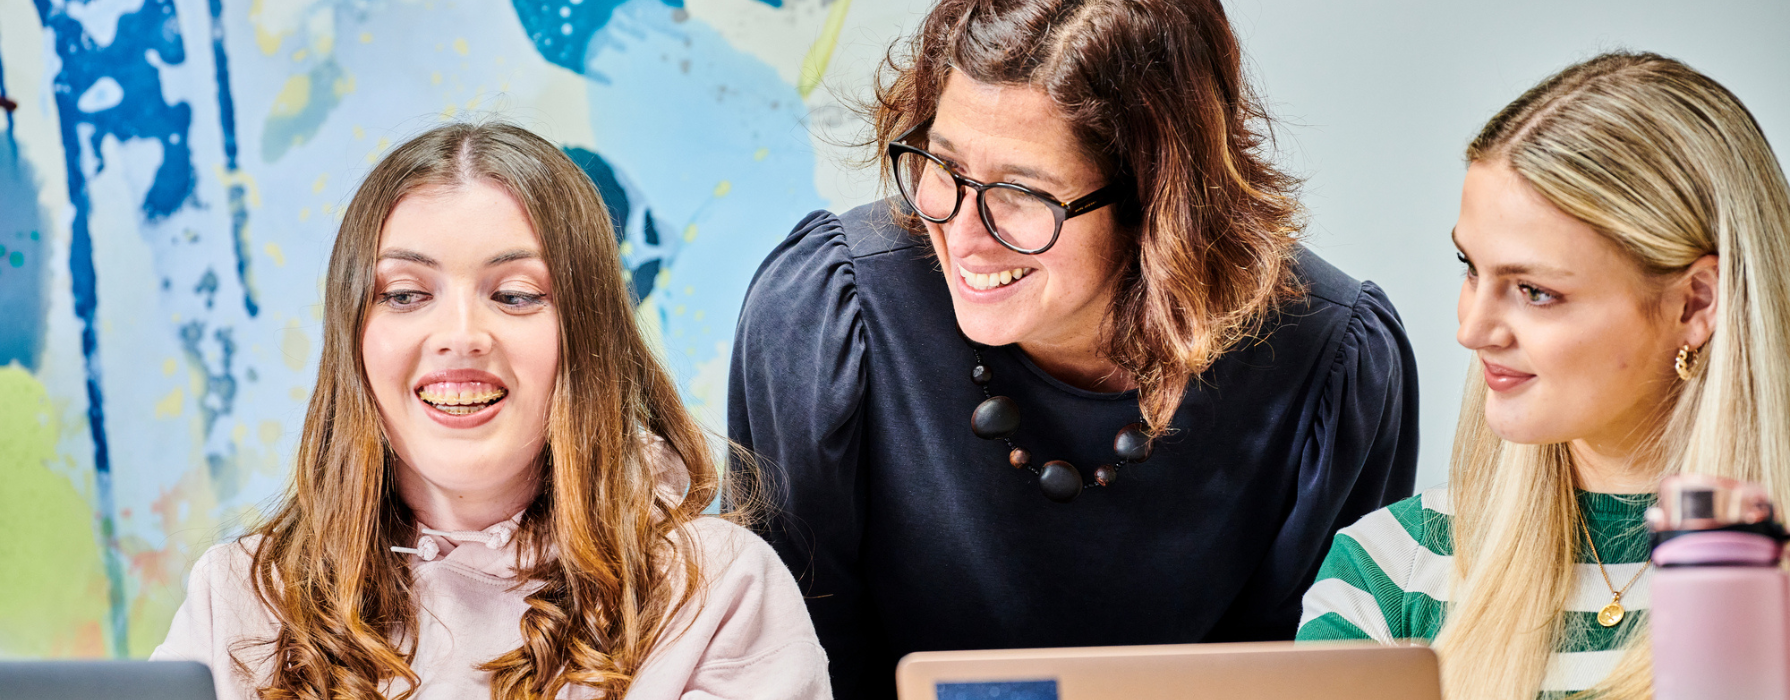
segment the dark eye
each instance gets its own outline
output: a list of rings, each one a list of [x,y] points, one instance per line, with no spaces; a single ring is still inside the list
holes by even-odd
[[[421,305],[430,296],[423,292],[412,290],[399,290],[397,291],[381,293],[378,298],[378,302],[399,311],[409,310]]]
[[[1518,289],[1524,296],[1528,303],[1539,306],[1544,306],[1552,303],[1558,300],[1558,296],[1552,293],[1534,286],[1525,284],[1519,284]]]
[[[1476,270],[1473,265],[1463,253],[1457,251],[1456,256],[1458,261],[1466,267],[1466,273],[1468,276],[1472,276],[1476,275]]]
[[[527,309],[542,305],[545,301],[547,295],[508,291],[498,291],[492,295],[491,299],[502,305],[516,309]]]

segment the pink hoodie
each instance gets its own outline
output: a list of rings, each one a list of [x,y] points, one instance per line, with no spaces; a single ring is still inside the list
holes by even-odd
[[[830,699],[826,654],[820,647],[796,583],[770,547],[752,532],[717,518],[701,518],[690,527],[693,541],[681,549],[699,553],[707,590],[673,615],[670,630],[683,632],[662,641],[637,674],[627,696],[632,700],[735,698],[772,699]],[[407,557],[412,570],[420,609],[415,657],[411,666],[421,679],[417,699],[488,699],[490,674],[475,667],[521,646],[520,617],[528,607],[524,599],[541,584],[516,580],[515,571],[518,516],[479,532],[426,531]],[[238,651],[253,672],[249,679],[234,671],[231,653],[241,641],[272,639],[278,624],[256,597],[248,576],[255,537],[210,548],[195,565],[188,581],[187,598],[178,611],[166,639],[150,658],[201,661],[212,669],[220,700],[249,700],[272,667],[264,646]],[[561,697],[597,697],[591,691],[575,687]]]

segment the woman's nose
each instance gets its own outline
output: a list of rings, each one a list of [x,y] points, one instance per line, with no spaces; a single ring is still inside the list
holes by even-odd
[[[1463,281],[1457,308],[1459,327],[1457,331],[1457,343],[1470,350],[1492,347],[1503,347],[1509,345],[1511,336],[1500,318],[1493,294],[1483,292],[1471,281]]]
[[[435,335],[436,354],[476,357],[489,353],[493,343],[493,336],[489,327],[490,313],[468,295],[451,305],[447,327]]]
[[[974,189],[965,189],[960,207],[954,218],[942,225],[944,235],[947,245],[954,255],[961,258],[990,246],[1000,246],[983,221],[980,209],[980,199]]]

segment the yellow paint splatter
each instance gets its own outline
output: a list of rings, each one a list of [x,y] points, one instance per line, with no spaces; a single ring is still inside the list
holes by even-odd
[[[177,369],[177,364],[175,359],[171,357],[169,358],[165,358],[162,364],[162,372],[164,376],[172,376]]]
[[[370,44],[373,40],[372,33],[363,31],[359,36],[360,43],[365,44]]]
[[[246,191],[246,203],[250,209],[258,209],[261,205],[259,194],[258,183],[253,175],[247,170],[226,170],[221,162],[214,166],[214,171],[221,182],[227,186],[242,185]]]
[[[712,195],[717,198],[724,197],[730,193],[732,186],[730,180],[721,180],[716,186]]]
[[[272,446],[279,439],[283,432],[283,430],[279,423],[269,420],[261,423],[258,430],[260,439],[265,445]]]
[[[705,310],[699,309],[694,312],[693,317],[694,320],[699,322],[704,320],[705,315]]]
[[[311,215],[311,210],[308,206],[301,209],[298,216],[301,222],[307,221]]]
[[[321,207],[324,214],[329,214],[333,212],[334,208],[333,204],[329,203],[324,203]]]
[[[323,172],[314,182],[312,188],[313,193],[321,193],[326,186],[328,174]]]
[[[296,62],[300,62],[306,59],[309,55],[309,49],[301,48],[292,53],[291,56],[292,60]]]
[[[477,110],[481,103],[481,95],[476,95],[466,103],[465,108],[468,112]]]
[[[310,339],[299,326],[296,319],[289,319],[280,333],[280,348],[283,361],[286,366],[295,371],[302,371],[308,362],[311,343]]]
[[[232,442],[240,445],[246,440],[248,433],[248,426],[238,423],[232,428],[231,437]]]
[[[686,311],[686,305],[680,304],[673,308],[673,316],[682,316]]]
[[[443,82],[443,75],[438,71],[432,72],[430,79],[431,84],[438,85]]]
[[[295,116],[302,112],[307,105],[312,83],[308,74],[297,74],[289,78],[280,91],[276,94],[270,114],[275,117],[290,117]]]
[[[753,155],[755,161],[763,161],[769,156],[769,149],[760,147]]]
[[[283,267],[285,263],[284,255],[282,250],[276,243],[268,242],[264,247],[264,251],[277,267]]]
[[[322,56],[327,56],[333,52],[334,44],[334,34],[324,34],[316,38],[313,43],[313,48],[315,52]]]
[[[375,146],[368,154],[365,159],[367,163],[372,164],[377,162],[380,155],[390,144],[389,140],[382,136],[377,142]]]
[[[357,86],[356,78],[351,74],[345,74],[336,79],[332,85],[333,93],[339,98],[343,97],[353,92]]]
[[[359,125],[352,126],[352,134],[355,139],[361,139],[365,137],[365,130]]]
[[[451,120],[458,113],[458,106],[450,102],[449,104],[445,105],[440,114],[440,118],[443,120]]]
[[[687,285],[684,290],[684,294],[687,296],[693,296],[695,292],[694,287],[690,285]]]
[[[270,33],[257,26],[255,29],[255,38],[259,49],[266,55],[271,56],[277,53],[285,35],[284,33]]]
[[[184,401],[184,393],[183,388],[178,386],[154,404],[154,416],[158,419],[169,419],[178,417],[182,412]]]
[[[830,9],[820,35],[812,45],[803,60],[797,82],[798,94],[805,99],[820,84],[837,44],[851,0],[835,0]]]
[[[690,224],[685,229],[683,233],[683,237],[686,242],[692,242],[696,239],[698,230],[697,226],[694,224]]]
[[[302,403],[307,401],[308,397],[308,390],[303,387],[295,386],[289,390],[289,396],[293,401]]]
[[[453,42],[453,48],[455,52],[461,56],[467,56],[469,53],[469,46],[467,42],[464,38],[456,38]]]
[[[619,255],[624,256],[624,257],[632,254],[633,249],[631,241],[623,241],[619,247]]]

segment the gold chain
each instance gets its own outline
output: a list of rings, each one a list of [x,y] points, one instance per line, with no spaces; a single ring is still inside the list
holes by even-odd
[[[1619,590],[1615,588],[1610,578],[1592,539],[1588,526],[1581,511],[1580,523],[1585,535],[1587,544],[1591,550],[1600,572],[1613,596],[1613,600],[1620,601],[1621,597],[1647,570],[1651,564],[1650,560],[1644,563],[1634,576]]]

